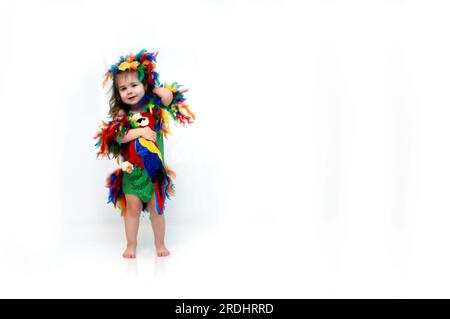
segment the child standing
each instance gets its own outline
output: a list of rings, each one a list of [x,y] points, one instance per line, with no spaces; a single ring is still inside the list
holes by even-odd
[[[109,201],[119,208],[124,219],[127,246],[123,254],[123,258],[135,258],[140,215],[141,211],[149,211],[153,230],[157,256],[166,256],[170,254],[165,245],[165,223],[164,212],[166,199],[170,199],[174,194],[173,178],[176,174],[165,164],[163,137],[170,133],[169,124],[170,118],[179,123],[188,124],[196,118],[184,101],[184,93],[188,90],[180,90],[178,83],[160,85],[156,70],[156,54],[142,50],[138,54],[120,58],[119,62],[112,66],[105,75],[104,87],[109,79],[113,80],[109,115],[112,119],[108,123],[104,122],[96,136],[98,140],[96,146],[100,148],[97,156],[101,155],[116,158],[122,160],[120,168],[108,176],[107,183],[109,190]]]

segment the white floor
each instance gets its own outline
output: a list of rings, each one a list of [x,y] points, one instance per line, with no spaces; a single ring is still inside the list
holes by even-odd
[[[449,260],[444,250],[441,255],[434,249],[421,245],[411,246],[410,242],[391,239],[388,244],[364,239],[360,241],[346,241],[331,229],[328,236],[298,225],[252,225],[193,226],[167,225],[167,243],[172,255],[166,258],[155,257],[150,222],[144,218],[140,230],[140,243],[137,260],[126,260],[121,257],[124,246],[122,224],[79,226],[74,226],[69,230],[62,227],[58,237],[59,242],[49,245],[47,250],[36,248],[40,240],[29,242],[29,251],[16,252],[2,260],[0,298],[239,298],[371,298],[450,297],[449,289],[450,277],[448,273]]]

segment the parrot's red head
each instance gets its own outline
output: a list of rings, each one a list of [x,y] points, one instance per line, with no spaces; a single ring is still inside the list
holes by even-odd
[[[144,127],[148,126],[149,127],[153,130],[155,130],[155,120],[153,115],[151,114],[153,113],[145,112],[143,113],[137,113],[132,116],[131,119],[134,123],[140,127]]]

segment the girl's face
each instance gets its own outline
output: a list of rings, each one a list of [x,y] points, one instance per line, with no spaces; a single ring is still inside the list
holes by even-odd
[[[141,100],[145,93],[145,87],[142,82],[139,81],[137,72],[126,72],[122,73],[117,73],[117,85],[119,92],[121,98],[124,103],[132,106],[136,106],[140,100]]]

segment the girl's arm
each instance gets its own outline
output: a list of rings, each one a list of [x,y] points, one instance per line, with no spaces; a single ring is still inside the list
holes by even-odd
[[[143,135],[143,129],[141,128],[137,128],[135,129],[130,129],[124,136],[120,138],[120,142],[123,143],[125,143],[130,142],[130,141],[140,137]]]
[[[126,143],[131,141],[137,138],[142,137],[148,140],[156,141],[156,133],[148,127],[146,127],[142,128],[130,129],[120,140],[121,143]]]
[[[173,98],[173,94],[169,89],[161,87],[156,87],[151,91],[155,94],[161,98],[162,103],[166,106],[170,105],[172,102]]]

